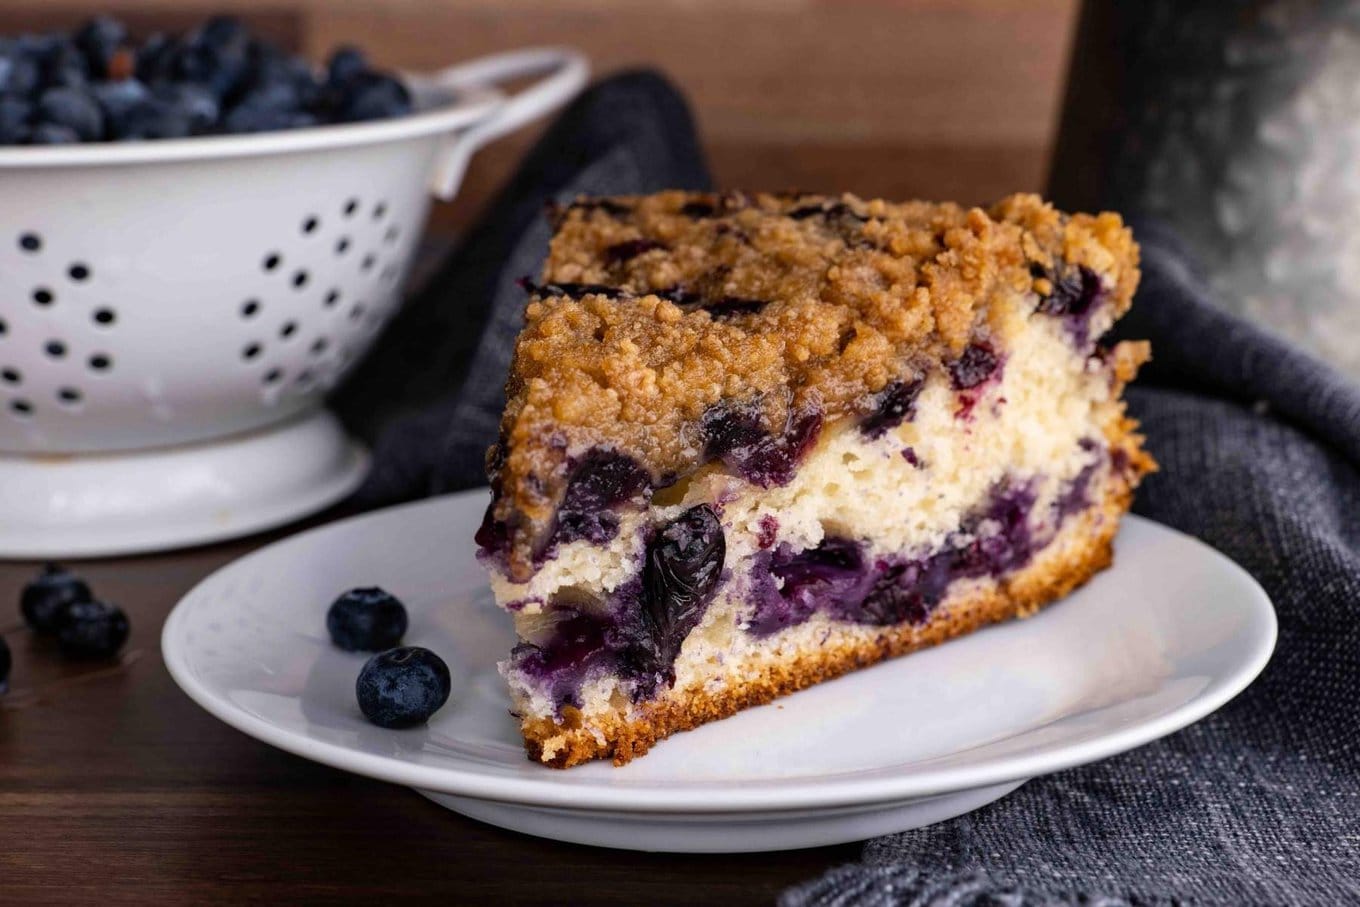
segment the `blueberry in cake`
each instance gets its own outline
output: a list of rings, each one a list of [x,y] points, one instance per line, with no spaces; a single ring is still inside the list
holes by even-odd
[[[556,232],[540,284],[531,284],[525,327],[517,343],[500,437],[487,456],[493,499],[477,537],[499,603],[513,614],[519,641],[502,667],[531,757],[559,768],[606,756],[624,764],[666,736],[831,677],[1037,609],[1069,592],[1111,562],[1111,541],[1141,477],[1154,467],[1119,396],[1149,351],[1145,342],[1099,342],[1130,304],[1138,279],[1137,246],[1117,215],[1062,214],[1032,195],[1013,195],[987,210],[921,202],[894,204],[848,196],[667,193],[580,201],[556,212]]]

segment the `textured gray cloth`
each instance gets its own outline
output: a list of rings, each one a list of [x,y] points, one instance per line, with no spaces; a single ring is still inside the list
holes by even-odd
[[[1277,654],[1258,682],[1217,714],[1162,741],[1100,763],[1032,781],[1002,800],[956,820],[867,842],[861,864],[843,867],[784,894],[784,905],[899,905],[1360,904],[1360,466],[1360,390],[1287,345],[1212,307],[1173,238],[1148,224],[1137,231],[1144,245],[1145,281],[1123,333],[1153,340],[1156,358],[1130,397],[1164,471],[1148,480],[1138,499],[1138,512],[1202,538],[1247,568],[1270,593],[1281,619]],[[370,362],[337,400],[350,425],[374,442],[378,466],[361,499],[378,504],[482,483],[481,453],[494,438],[504,376],[523,298],[513,280],[535,271],[548,237],[538,212],[546,198],[707,185],[707,176],[683,102],[657,77],[633,75],[605,83],[583,99],[552,129],[485,222],[426,294],[412,301]]]

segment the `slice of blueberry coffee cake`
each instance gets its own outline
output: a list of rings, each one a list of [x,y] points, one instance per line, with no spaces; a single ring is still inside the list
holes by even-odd
[[[1016,195],[989,209],[802,195],[670,194],[583,200],[561,210],[541,285],[531,285],[525,327],[517,343],[500,438],[487,457],[494,497],[477,537],[499,603],[513,614],[520,641],[502,666],[531,757],[561,768],[604,756],[624,764],[664,737],[869,664],[1039,609],[1111,563],[1111,541],[1139,478],[1154,467],[1119,396],[1149,351],[1145,342],[1102,346],[1100,339],[1129,305],[1138,279],[1137,246],[1117,215],[1063,215],[1032,195]]]

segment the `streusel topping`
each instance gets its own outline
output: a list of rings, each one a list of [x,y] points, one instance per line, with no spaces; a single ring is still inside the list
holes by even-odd
[[[561,211],[542,281],[526,308],[526,325],[516,347],[500,441],[488,457],[496,498],[485,529],[505,550],[509,575],[526,579],[551,537],[559,506],[581,462],[603,450],[639,465],[654,487],[680,479],[714,459],[714,414],[726,419],[728,434],[759,431],[785,445],[812,444],[822,425],[871,412],[882,397],[919,379],[927,369],[964,361],[970,348],[986,350],[996,302],[1029,294],[1059,313],[1085,281],[1097,287],[1117,316],[1127,310],[1138,278],[1136,246],[1117,214],[1065,216],[1033,195],[1010,196],[987,211],[950,204],[868,202],[852,196],[705,194],[670,192],[649,196],[583,200]]]

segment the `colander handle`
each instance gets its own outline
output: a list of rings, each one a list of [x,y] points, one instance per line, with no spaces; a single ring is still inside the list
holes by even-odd
[[[431,191],[442,200],[450,200],[459,187],[472,154],[488,143],[521,127],[565,103],[586,85],[589,69],[585,56],[568,48],[534,48],[492,55],[442,70],[431,77],[431,82],[456,92],[460,89],[493,88],[505,81],[539,75],[546,77],[495,106],[487,118],[447,138],[432,178]]]

